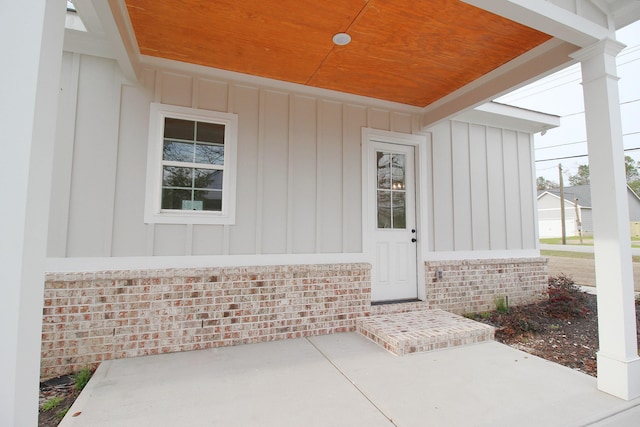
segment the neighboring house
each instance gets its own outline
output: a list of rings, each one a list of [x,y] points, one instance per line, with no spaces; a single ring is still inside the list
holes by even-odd
[[[565,230],[566,236],[579,236],[578,219],[580,222],[582,235],[593,235],[593,222],[591,200],[591,185],[568,186],[564,188],[565,210]],[[538,192],[537,202],[539,235],[542,238],[562,236],[561,222],[560,188],[555,188]],[[640,221],[640,198],[627,185],[627,199],[629,207],[629,220],[633,222]]]
[[[539,255],[536,227],[532,134],[559,124],[556,117],[487,102],[505,92],[579,60],[590,81],[584,90],[589,133],[597,136],[597,145],[588,147],[595,163],[618,155],[618,125],[607,109],[618,106],[616,86],[609,83],[617,50],[614,30],[640,18],[640,3],[626,0],[593,2],[479,0],[274,2],[230,1],[76,0],[78,13],[67,16],[69,29],[63,32],[62,0],[38,0],[3,4],[3,52],[10,60],[2,98],[9,151],[2,159],[3,197],[13,208],[4,210],[2,256],[6,287],[3,302],[3,377],[17,403],[2,415],[19,419],[32,416],[24,403],[37,394],[24,384],[38,384],[32,371],[40,362],[43,377],[64,373],[101,360],[354,330],[356,318],[369,315],[374,302],[421,299],[427,305],[457,312],[491,309],[497,294],[508,296],[512,304],[537,298],[546,285],[546,260]],[[628,397],[617,387],[627,379],[626,356],[610,341],[600,343],[609,363],[599,368],[605,390]],[[619,284],[611,284],[597,296],[629,307]],[[636,335],[621,317],[606,318],[614,337]],[[592,181],[609,182],[613,164],[592,169]],[[609,190],[613,213],[619,195]],[[602,228],[614,223],[603,214]],[[608,263],[599,274],[622,263]]]

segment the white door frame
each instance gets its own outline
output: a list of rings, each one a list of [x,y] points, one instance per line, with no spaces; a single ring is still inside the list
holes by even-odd
[[[376,220],[374,211],[370,209],[371,185],[368,174],[370,163],[374,161],[370,157],[370,141],[377,141],[386,143],[413,146],[415,150],[415,197],[417,236],[418,242],[416,246],[417,262],[417,299],[426,300],[425,285],[424,255],[427,248],[427,199],[427,165],[428,135],[409,134],[386,131],[369,128],[362,128],[362,239],[363,251],[369,263],[373,264],[375,260],[372,232]]]

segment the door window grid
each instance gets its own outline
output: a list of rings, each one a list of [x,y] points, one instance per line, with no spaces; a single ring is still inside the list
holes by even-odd
[[[376,187],[377,198],[377,228],[382,229],[406,229],[406,195],[405,172],[405,154],[400,154],[377,151],[376,153],[377,181]]]

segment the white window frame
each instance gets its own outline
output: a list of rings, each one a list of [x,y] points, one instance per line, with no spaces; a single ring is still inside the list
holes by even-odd
[[[237,136],[238,118],[235,114],[155,103],[151,103],[150,109],[149,133],[147,159],[147,170],[144,223],[189,224],[235,224],[236,194],[237,153]],[[222,193],[222,210],[218,211],[165,210],[161,209],[162,188],[162,160],[164,133],[164,125],[166,117],[185,120],[221,124],[225,126],[223,178]]]

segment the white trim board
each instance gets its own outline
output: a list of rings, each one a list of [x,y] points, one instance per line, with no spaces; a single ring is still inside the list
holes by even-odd
[[[427,253],[423,260],[424,262],[435,261],[453,261],[472,260],[495,259],[538,258],[536,257],[541,257],[539,249],[521,249],[519,250],[507,250],[485,251],[457,251],[431,252]]]
[[[45,271],[49,273],[80,272],[93,272],[109,270],[137,270],[183,268],[204,268],[227,267],[258,266],[319,264],[336,264],[369,263],[369,259],[362,253],[337,253],[333,254],[289,254],[267,255],[228,255],[206,256],[161,256],[139,257],[85,257],[63,258],[46,258]]]

